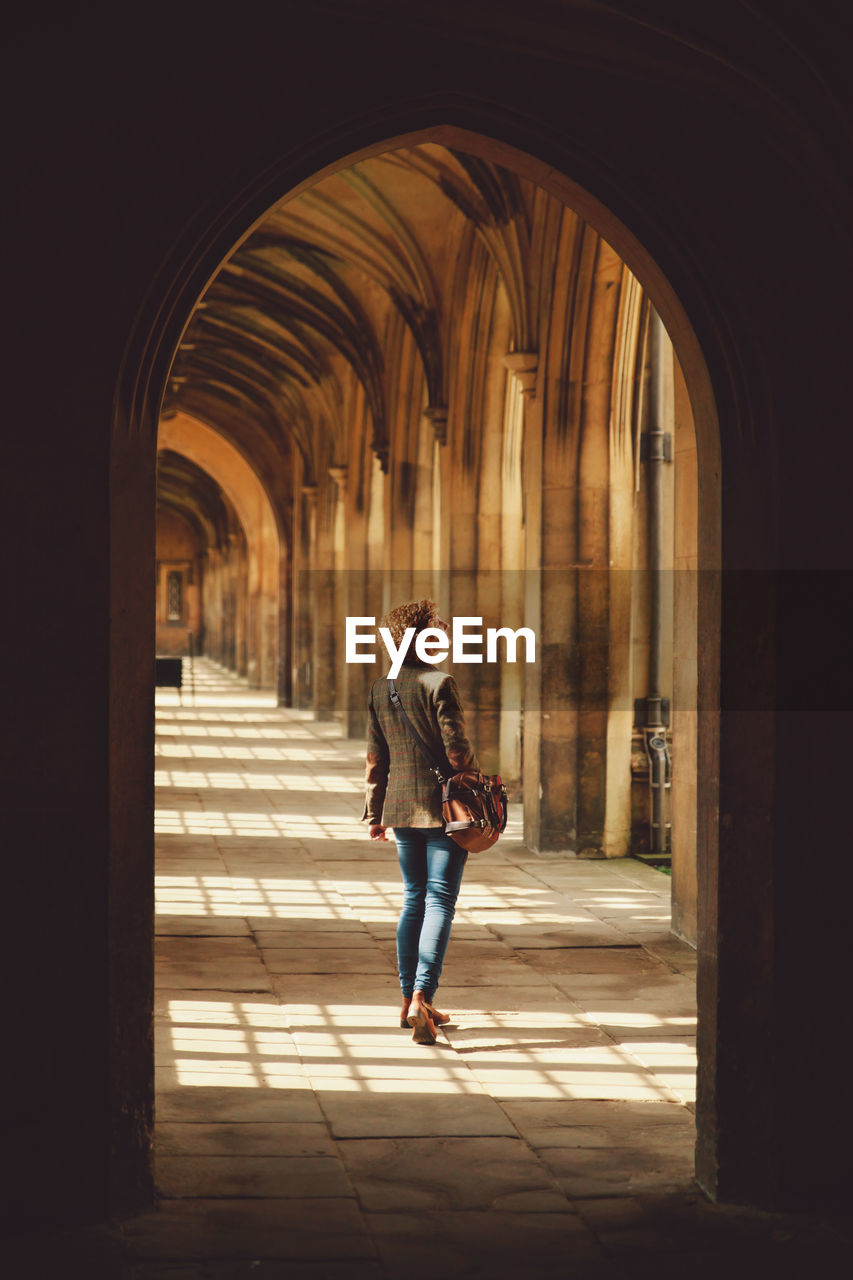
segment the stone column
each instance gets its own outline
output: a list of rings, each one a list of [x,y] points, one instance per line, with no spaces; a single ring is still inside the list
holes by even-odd
[[[233,601],[233,616],[234,620],[233,641],[234,649],[233,668],[239,676],[248,676],[248,629],[247,624],[248,602],[248,587],[243,539],[232,533],[231,538],[231,553],[229,559],[231,594]]]
[[[699,596],[698,591],[698,486],[696,437],[694,423],[683,375],[676,361],[674,387],[675,525],[673,698],[672,725],[673,752],[671,852],[672,858],[672,928],[676,934],[695,945],[697,940],[698,728],[698,660],[697,649]]]
[[[322,490],[317,492],[314,546],[310,579],[313,622],[313,710],[317,720],[331,720],[334,716],[337,669],[335,664],[336,648],[335,622],[334,519],[336,507],[335,487],[328,479]]]
[[[537,664],[525,667],[523,777],[525,804],[525,843],[542,852],[572,851],[576,846],[577,762],[577,654],[575,644],[577,593],[576,573],[568,558],[574,509],[558,469],[542,466],[548,450],[544,449],[540,432],[532,429],[525,443],[528,520],[525,625],[532,627],[538,637]]]
[[[598,242],[591,283],[585,353],[577,480],[578,646],[578,824],[576,849],[579,856],[606,857],[605,830],[609,809],[612,831],[627,836],[627,823],[613,822],[614,810],[627,810],[630,793],[630,724],[622,720],[625,736],[616,757],[624,772],[608,774],[608,742],[613,727],[614,697],[624,697],[629,654],[624,642],[625,602],[618,591],[623,571],[630,567],[630,532],[620,547],[621,526],[626,520],[630,531],[631,495],[625,493],[625,482],[630,486],[630,447],[614,448],[613,432],[614,387],[627,352],[617,340],[623,290],[629,290],[631,279],[619,258],[603,241]],[[618,602],[619,616],[611,617],[611,605]],[[625,855],[627,848],[618,846],[610,851]],[[634,348],[630,353],[630,372],[632,376]]]
[[[538,351],[512,352],[502,362],[512,375],[507,381],[504,412],[500,487],[501,547],[501,575],[500,612],[501,624],[515,629],[528,625],[525,616],[525,549],[523,467],[524,436],[531,418],[535,416],[536,386],[539,361]],[[500,669],[499,765],[511,799],[523,799],[521,769],[524,696],[526,663],[519,661],[514,664],[502,663]]]
[[[313,622],[311,604],[311,572],[313,567],[316,520],[317,486],[307,482],[300,487],[300,500],[295,510],[296,524],[294,535],[294,576],[294,642],[293,646],[294,664],[294,705],[303,710],[313,706]]]
[[[288,707],[293,705],[293,559],[291,545],[282,538],[279,561],[278,626],[277,701],[279,706]]]
[[[345,619],[348,613],[354,612],[350,607],[350,575],[348,571],[348,558],[350,535],[347,526],[348,486],[348,468],[344,465],[333,465],[328,468],[328,474],[332,484],[330,495],[330,529],[332,548],[332,595],[333,603],[332,620],[333,632],[330,659],[334,668],[335,714],[345,720],[348,695],[348,678],[349,668],[345,660]]]

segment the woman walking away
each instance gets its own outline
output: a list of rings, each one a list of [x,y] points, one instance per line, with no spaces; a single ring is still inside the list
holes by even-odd
[[[433,1003],[448,943],[467,852],[444,833],[440,785],[391,700],[388,676],[372,683],[368,706],[366,797],[363,819],[368,821],[370,840],[385,841],[387,828],[393,828],[403,883],[403,903],[397,930],[397,955],[402,994],[401,1027],[412,1026],[414,1041],[420,1044],[435,1044],[436,1026],[449,1022],[449,1015],[438,1012]],[[398,606],[383,619],[398,649],[407,627],[416,629],[394,685],[413,728],[438,761],[447,760],[449,774],[480,768],[465,734],[464,717],[455,680],[449,674],[420,661],[414,652],[419,632],[431,629],[447,630],[433,601],[425,599]]]

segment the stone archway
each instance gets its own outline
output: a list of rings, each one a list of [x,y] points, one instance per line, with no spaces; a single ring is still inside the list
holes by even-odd
[[[699,1122],[702,1183],[721,1198],[804,1207],[838,1199],[849,1172],[833,1090],[803,1091],[815,1063],[835,1059],[836,1010],[846,1002],[845,895],[823,892],[818,910],[804,909],[803,875],[834,854],[848,825],[849,645],[842,618],[849,558],[848,363],[850,83],[839,51],[845,28],[833,6],[783,11],[765,0],[743,7],[567,4],[518,14],[481,3],[438,11],[371,0],[357,7],[283,0],[239,26],[187,5],[149,14],[126,43],[96,10],[39,24],[28,14],[14,27],[5,83],[13,102],[33,102],[11,131],[9,170],[16,175],[6,288],[17,300],[6,348],[15,374],[7,380],[7,481],[3,507],[15,535],[15,625],[8,630],[14,671],[23,653],[40,680],[15,682],[8,710],[8,844],[23,851],[16,947],[33,958],[31,986],[19,1009],[21,1101],[11,1219],[78,1221],[134,1208],[150,1197],[151,647],[146,621],[152,593],[154,438],[162,386],[191,309],[224,257],[276,200],[324,168],[390,138],[448,126],[499,139],[542,161],[556,183],[567,173],[654,258],[645,272],[610,227],[606,237],[636,270],[676,337],[666,298],[680,297],[706,361],[720,424],[719,474],[708,453],[700,501],[722,500],[701,528],[720,528],[720,575],[711,568],[700,598],[699,736],[703,738],[699,843],[707,852],[700,895],[702,1041]],[[38,725],[31,749],[21,750],[20,724]],[[705,649],[722,651],[718,689]],[[701,385],[689,388],[702,434]],[[56,1072],[56,1043],[76,1046]],[[717,545],[699,546],[703,564],[713,564]]]
[[[324,172],[313,184],[283,197],[222,266],[195,312],[176,355],[164,412],[167,425],[205,400],[210,420],[229,422],[247,454],[289,437],[296,638],[294,673],[297,702],[325,717],[341,714],[360,732],[366,672],[341,667],[342,614],[382,610],[393,595],[445,593],[444,607],[458,614],[487,614],[486,625],[524,621],[533,599],[546,661],[528,683],[488,669],[458,673],[466,684],[479,751],[520,790],[520,739],[507,750],[506,725],[528,707],[524,790],[531,848],[622,857],[638,838],[642,801],[632,803],[629,776],[642,774],[643,745],[631,753],[636,702],[643,689],[644,549],[637,544],[645,516],[641,434],[646,429],[644,381],[649,376],[649,297],[613,247],[561,200],[507,167],[515,158],[481,139],[479,155],[436,141],[437,130],[424,141],[377,151]],[[675,420],[673,383],[679,383],[677,535],[666,575],[677,580],[678,708],[695,709],[697,524],[695,437],[689,396],[668,344],[658,399],[671,434]],[[678,714],[675,780],[679,840],[686,839],[675,882],[681,932],[695,941],[696,721]],[[538,715],[546,688],[550,710]]]
[[[718,636],[716,574],[719,564],[719,442],[713,394],[701,348],[683,309],[662,271],[625,227],[587,193],[530,156],[481,135],[461,129],[441,126],[381,141],[344,158],[291,190],[291,199],[320,178],[353,163],[389,150],[425,143],[454,146],[518,172],[591,220],[601,235],[605,229],[609,241],[642,282],[666,323],[676,352],[685,403],[695,425],[699,471],[698,502],[693,537],[684,559],[708,571],[694,578],[695,598],[686,612],[688,630],[711,638],[698,651],[698,669],[694,677],[703,714],[699,719],[697,747],[699,787],[685,801],[695,809],[695,823],[701,839],[699,861],[707,881],[711,879],[716,852],[715,832],[717,727],[715,713],[718,683],[718,651],[714,639]],[[177,308],[172,314],[178,327],[149,334],[148,353],[153,367],[164,368],[167,349],[171,351],[189,316]],[[305,511],[316,498],[316,482],[303,468],[301,502]],[[714,918],[706,912],[700,926],[714,965]],[[345,493],[346,472],[334,476],[339,501]],[[136,406],[149,419],[155,400]],[[705,1053],[706,1081],[713,1078],[713,1063]],[[185,306],[192,307],[191,284],[184,285]],[[252,229],[244,226],[240,233],[232,223],[238,244]],[[306,529],[314,527],[315,517],[306,517],[301,521]],[[714,1177],[705,1173],[706,1185],[713,1189]],[[695,720],[688,730],[688,736],[697,734]],[[510,364],[511,373],[524,375]],[[208,255],[219,251],[208,245]]]
[[[248,597],[246,673],[251,686],[275,688],[278,669],[280,558],[278,525],[268,495],[254,471],[229,441],[205,424],[183,413],[161,419],[157,446],[183,455],[213,477],[230,499],[239,516],[247,540],[248,556]]]

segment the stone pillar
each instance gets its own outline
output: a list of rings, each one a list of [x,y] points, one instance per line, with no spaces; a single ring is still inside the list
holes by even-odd
[[[522,480],[522,454],[525,426],[535,400],[535,380],[515,376],[507,380],[502,449],[501,502],[501,521],[502,525],[501,616],[502,624],[513,629],[526,625],[525,613],[524,506]],[[520,661],[514,664],[502,663],[500,669],[500,728],[499,751],[500,770],[512,800],[523,799],[521,772],[525,665]],[[530,366],[521,372],[531,373]]]
[[[631,280],[618,256],[602,241],[598,242],[592,274],[584,362],[577,487],[578,679],[578,814],[576,850],[580,856],[604,857],[608,806],[612,815],[617,802],[615,795],[608,796],[608,785],[627,802],[630,792],[630,770],[626,767],[623,777],[608,776],[608,738],[611,725],[611,682],[616,674],[618,692],[624,693],[624,681],[620,679],[628,665],[628,653],[624,645],[612,652],[611,596],[616,547],[611,546],[614,504],[624,502],[625,460],[630,478],[630,452],[618,451],[623,492],[613,493],[611,469],[614,376],[625,354],[617,346],[620,301]],[[620,763],[627,766],[630,756],[630,727],[624,723],[626,737]],[[624,601],[621,605],[619,623],[624,624]],[[612,671],[615,660],[621,664],[618,675]],[[625,855],[626,846],[611,851]]]
[[[452,460],[448,445],[441,449],[442,463],[442,521],[448,528],[442,531],[442,540],[446,548],[448,573],[440,579],[444,604],[451,617],[477,616],[479,612],[477,533],[478,518],[475,501],[472,496],[476,492],[475,477],[464,473],[457,458]],[[481,750],[479,687],[483,669],[481,665],[453,663],[452,655],[444,668],[451,671],[458,685],[465,714],[466,728],[475,750],[479,754]]]
[[[232,534],[230,538],[231,547],[229,556],[230,586],[233,603],[233,656],[232,667],[239,676],[248,676],[248,645],[247,626],[248,596],[244,541],[240,534]]]
[[[589,303],[598,239],[590,232],[578,232],[576,221],[568,217],[562,219],[559,245],[555,251],[553,293],[542,340],[537,398],[524,432],[524,498],[526,513],[526,621],[538,636],[538,664],[526,669],[523,777],[526,843],[543,852],[573,851],[577,846],[579,693],[577,547],[578,530],[577,461],[584,387]]]
[[[234,549],[226,538],[223,554],[222,576],[223,580],[223,664],[232,671],[236,670],[236,601],[234,587]]]
[[[698,589],[698,487],[696,439],[692,413],[683,376],[676,361],[674,384],[675,528],[673,587],[674,615],[672,733],[673,774],[672,779],[672,931],[695,946],[697,939],[697,843],[698,821],[697,757],[698,735],[698,658],[697,651],[699,594]]]
[[[316,521],[317,486],[307,482],[300,487],[300,500],[295,509],[297,525],[294,534],[294,576],[294,641],[293,645],[294,667],[294,705],[302,710],[313,707],[314,666],[313,661],[313,623],[311,593],[311,579],[314,556]]]
[[[635,570],[635,557],[638,534],[635,490],[638,434],[644,348],[643,292],[636,278],[623,265],[618,311],[613,338],[614,352],[608,438],[607,551],[607,632],[608,668],[606,677],[605,782],[605,807],[601,849],[606,857],[623,857],[631,853],[632,811],[633,678],[632,655],[633,598],[641,576]]]
[[[261,651],[260,647],[263,610],[262,600],[260,593],[246,588],[238,593],[245,609],[245,621],[244,640],[246,655],[246,673],[250,687],[259,688],[262,684]]]
[[[525,622],[538,637],[537,664],[525,667],[523,775],[525,843],[541,852],[574,850],[576,833],[576,720],[574,663],[575,587],[572,565],[574,549],[574,507],[572,487],[563,456],[543,439],[541,398],[530,405],[524,440],[524,497],[526,512]]]
[[[350,586],[350,575],[348,570],[350,533],[347,526],[348,486],[348,468],[342,464],[328,467],[328,474],[332,483],[330,495],[330,519],[332,546],[333,640],[333,651],[330,657],[334,664],[335,716],[345,720],[348,696],[348,665],[345,660],[345,621],[347,614],[353,612],[349,606]]]
[[[340,625],[344,626],[346,616],[376,616],[368,601],[368,585],[370,478],[373,459],[367,450],[363,435],[364,423],[362,417],[354,426],[354,439],[350,454],[350,466],[342,470],[343,490],[341,568],[342,588],[341,592]],[[344,732],[348,737],[363,738],[365,731],[368,685],[378,672],[373,666],[346,663],[342,634],[338,659]]]
[[[412,553],[413,559],[413,595],[417,598],[434,595],[434,520],[435,516],[434,493],[434,452],[436,436],[436,420],[427,416],[425,412],[419,412],[415,433]]]
[[[417,477],[417,469],[410,457],[407,424],[397,422],[389,463],[389,476],[390,482],[386,512],[385,555],[384,561],[388,607],[394,607],[414,597],[414,581],[413,533],[414,529],[414,488]],[[397,416],[406,418],[411,411],[411,405],[402,404],[397,407]]]
[[[322,490],[318,490],[316,505],[315,534],[310,581],[313,623],[313,709],[316,720],[329,720],[334,718],[336,677],[336,616],[334,550],[334,520],[337,502],[336,486],[327,481]]]
[[[279,563],[277,670],[277,705],[284,707],[293,706],[293,559],[291,546],[282,539]]]

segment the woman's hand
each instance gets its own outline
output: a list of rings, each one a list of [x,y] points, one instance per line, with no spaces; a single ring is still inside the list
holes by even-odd
[[[387,842],[386,827],[379,824],[369,824],[369,838],[373,841],[382,841]]]

